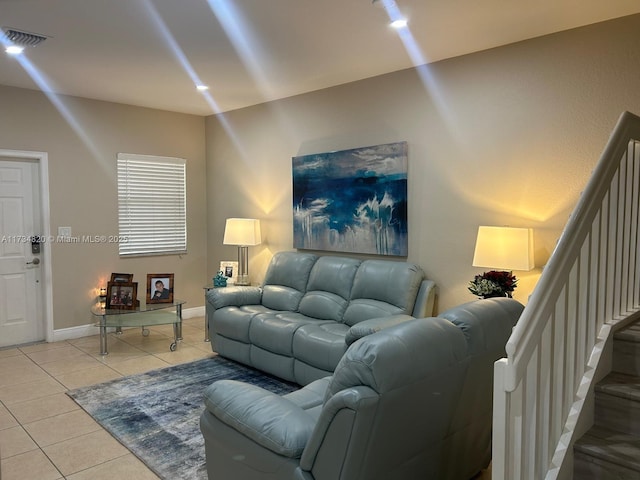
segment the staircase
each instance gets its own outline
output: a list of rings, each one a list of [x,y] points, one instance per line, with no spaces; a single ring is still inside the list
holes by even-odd
[[[530,297],[505,347],[507,356],[495,363],[493,381],[493,416],[491,474],[493,480],[568,480],[573,478],[624,479],[640,479],[640,337],[640,329],[630,328],[623,333],[617,332],[640,320],[640,117],[624,111],[618,122]],[[610,364],[612,345],[617,333],[615,373],[598,387],[598,400],[594,401],[595,383]],[[598,405],[598,419],[594,428],[573,448],[582,432],[591,425],[594,403]],[[594,471],[593,477],[574,475],[574,462],[581,471]],[[611,411],[601,405],[612,405]]]
[[[595,387],[595,399],[594,426],[580,439],[574,444],[574,480],[640,480],[640,321],[615,334],[613,342],[613,371]]]

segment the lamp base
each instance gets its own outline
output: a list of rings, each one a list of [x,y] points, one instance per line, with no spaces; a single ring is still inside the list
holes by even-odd
[[[236,280],[235,285],[242,286],[246,286],[250,285],[249,277],[248,272],[248,246],[238,246],[238,262],[239,266]]]

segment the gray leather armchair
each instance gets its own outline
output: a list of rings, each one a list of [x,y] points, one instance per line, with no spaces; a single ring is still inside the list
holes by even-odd
[[[466,366],[466,344],[461,332],[449,322],[441,319],[423,319],[407,322],[366,337],[353,344],[339,363],[333,376],[312,383],[300,391],[281,397],[250,385],[232,381],[219,381],[208,387],[205,396],[206,410],[201,419],[206,448],[209,479],[354,479],[408,479],[437,474],[438,458],[454,402],[461,390],[461,379]]]
[[[504,353],[504,345],[522,310],[522,305],[509,298],[473,302],[444,313],[452,319],[432,318],[410,320],[363,337],[351,344],[332,376],[314,381],[300,390],[281,397],[249,384],[224,380],[212,384],[205,392],[205,410],[201,417],[201,430],[204,436],[209,480],[239,479],[351,480],[467,479],[489,464],[491,417],[492,363]]]

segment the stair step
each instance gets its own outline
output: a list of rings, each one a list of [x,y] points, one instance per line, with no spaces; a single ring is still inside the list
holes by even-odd
[[[640,376],[630,375],[617,372],[613,372],[608,375],[595,386],[596,392],[601,392],[616,396],[621,397],[640,402]]]
[[[613,351],[613,371],[640,376],[640,324],[633,324],[628,327],[614,334]]]
[[[633,342],[640,343],[640,322],[636,322],[615,333],[614,335],[614,339],[618,339]]]
[[[594,419],[595,425],[603,427],[623,433],[632,434],[640,433],[640,377],[632,376],[617,373],[613,373],[604,378],[595,388],[595,414]]]
[[[593,479],[604,480],[614,479],[619,480],[637,480],[640,476],[640,437],[617,432],[602,427],[594,426],[580,439],[574,444],[574,480],[593,478]]]
[[[595,399],[594,426],[574,444],[574,461],[573,480],[640,480],[640,321],[614,334],[613,349],[613,371],[595,386]]]

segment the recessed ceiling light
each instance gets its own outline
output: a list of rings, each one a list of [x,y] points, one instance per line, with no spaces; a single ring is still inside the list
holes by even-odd
[[[199,91],[206,91],[210,88],[206,85],[196,85],[196,89]]]
[[[406,27],[408,23],[406,19],[397,19],[390,23],[390,26],[395,29],[399,29],[404,28]]]
[[[21,54],[24,50],[24,46],[13,45],[11,45],[6,47],[5,52],[11,55],[17,55]]]
[[[397,6],[395,0],[372,0],[372,4],[377,7],[382,8],[388,8],[393,6]]]

